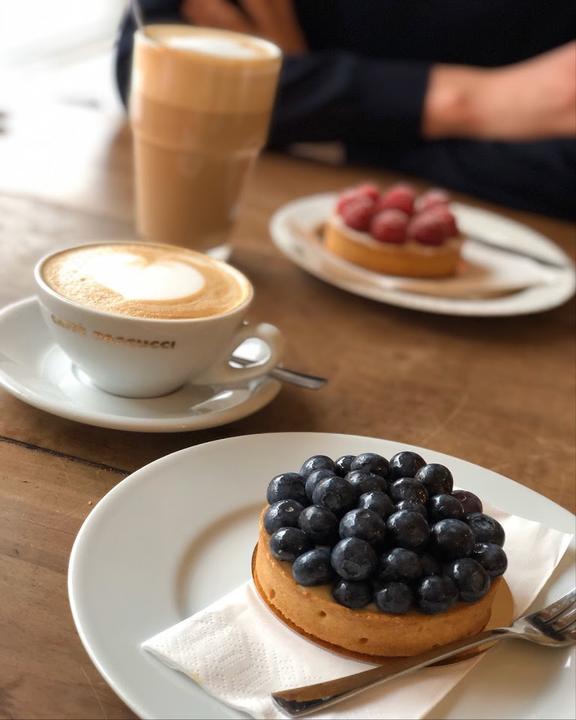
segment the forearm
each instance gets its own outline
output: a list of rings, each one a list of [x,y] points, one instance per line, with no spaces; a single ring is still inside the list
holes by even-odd
[[[437,64],[431,68],[422,114],[422,135],[430,140],[449,137],[473,137],[481,134],[482,116],[480,105],[483,86],[490,71],[479,68],[465,66]]]
[[[288,58],[283,69],[272,131],[273,141],[359,140],[375,142],[402,139],[461,137],[481,136],[486,122],[481,106],[484,84],[492,71],[474,67],[438,64],[430,67],[424,64],[362,59],[346,52],[320,53]]]
[[[456,137],[485,140],[521,141],[557,137],[574,137],[576,133],[576,43],[571,43],[520,63],[497,68],[482,68],[439,64],[431,68],[422,117],[422,134],[429,139]]]

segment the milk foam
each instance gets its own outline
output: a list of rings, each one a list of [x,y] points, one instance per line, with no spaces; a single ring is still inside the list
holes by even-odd
[[[203,275],[191,265],[174,260],[158,259],[151,263],[140,256],[126,252],[117,252],[106,256],[70,257],[70,268],[82,273],[104,287],[117,293],[127,300],[157,301],[174,300],[195,294],[201,290],[205,283]]]
[[[62,251],[47,259],[41,270],[44,281],[61,296],[79,304],[109,313],[155,319],[179,319],[206,318],[227,313],[243,304],[251,295],[251,287],[248,280],[232,269],[202,254],[168,245],[129,243],[89,245]]]
[[[204,36],[184,35],[166,37],[163,42],[170,47],[181,50],[198,52],[212,56],[228,58],[246,59],[258,57],[262,55],[262,48],[253,42],[246,40],[236,40],[232,38],[219,37],[208,35]]]

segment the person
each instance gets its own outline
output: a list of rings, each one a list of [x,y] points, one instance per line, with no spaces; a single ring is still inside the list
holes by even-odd
[[[445,0],[377,0],[140,0],[147,22],[184,22],[255,34],[278,43],[285,55],[268,144],[274,149],[288,149],[295,143],[341,141],[349,163],[382,167],[426,178],[435,184],[515,207],[573,220],[576,214],[576,5],[562,0],[502,0],[495,2],[452,3]],[[124,102],[128,101],[132,39],[135,26],[129,13],[122,22],[116,60],[117,83]]]

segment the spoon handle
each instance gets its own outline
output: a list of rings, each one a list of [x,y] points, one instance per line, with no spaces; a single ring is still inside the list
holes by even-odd
[[[307,374],[282,367],[277,366],[270,372],[271,376],[281,381],[293,384],[307,389],[314,390],[320,389],[326,385],[328,381],[326,378]]]
[[[131,11],[137,26],[140,30],[143,28],[145,24],[141,6],[140,5],[139,0],[131,0],[130,4],[131,8]]]
[[[295,385],[312,390],[317,390],[323,387],[329,381],[322,377],[311,375],[279,366],[277,366],[271,370],[269,374],[277,380]],[[232,355],[231,360],[239,365],[244,366],[252,364],[252,361],[237,355]]]

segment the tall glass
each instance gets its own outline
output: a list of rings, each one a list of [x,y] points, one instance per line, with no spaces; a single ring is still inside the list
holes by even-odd
[[[248,171],[266,140],[281,61],[281,51],[269,41],[236,33],[182,25],[152,25],[136,32],[131,91],[130,112],[134,141],[137,227],[141,235],[148,241],[180,245],[225,259],[229,256],[228,235],[236,215],[240,194]]]

